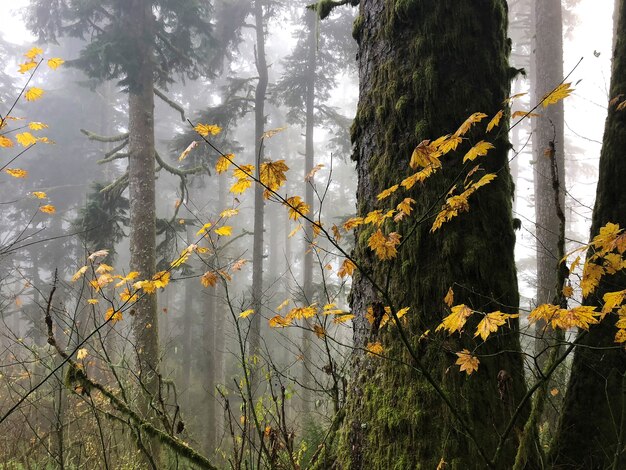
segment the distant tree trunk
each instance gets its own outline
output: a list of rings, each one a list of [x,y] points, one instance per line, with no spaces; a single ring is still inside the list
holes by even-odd
[[[205,434],[206,455],[212,455],[216,447],[217,430],[216,409],[216,397],[215,389],[216,385],[217,355],[217,350],[215,346],[217,336],[216,329],[219,320],[216,316],[216,297],[215,288],[209,288],[203,295],[203,303],[202,314],[203,322],[202,326],[203,348],[203,361],[206,367],[202,370],[203,384],[201,409],[204,413],[203,419],[204,423]]]
[[[314,108],[315,102],[316,48],[317,44],[316,31],[316,16],[315,12],[307,10],[306,15],[306,20],[308,31],[307,48],[307,73],[305,111],[305,176],[311,172],[315,164],[314,145],[314,133],[315,123]],[[313,366],[311,355],[311,334],[309,330],[310,324],[302,330],[302,351],[303,363],[301,381],[303,388],[302,398],[303,412],[308,414],[311,410],[311,394]],[[313,250],[310,245],[313,240],[313,231],[312,224],[305,222],[304,231],[304,243],[303,286],[305,302],[309,304],[314,303],[313,264]],[[305,181],[305,202],[311,208],[311,217],[314,217],[314,208],[315,204],[313,186],[313,177],[309,181]]]
[[[564,113],[563,101],[541,109],[541,116],[534,118],[533,145],[536,239],[537,283],[536,304],[553,303],[556,291],[564,286],[556,286],[557,270],[560,260],[558,256],[559,222],[555,200],[551,170],[552,160],[546,154],[552,144],[555,150],[554,156],[558,170],[558,177],[562,187],[559,196],[560,205],[564,208]],[[531,100],[533,104],[538,102],[563,80],[563,54],[561,0],[535,0],[533,21],[535,36]],[[543,322],[538,322],[536,326],[535,353],[538,357],[538,365],[542,368],[547,359],[553,331]]]
[[[259,185],[254,185],[254,219],[253,254],[252,305],[255,313],[251,316],[250,347],[250,354],[255,355],[259,353],[260,347],[261,313],[263,289],[264,227],[264,211],[263,188]],[[254,9],[256,36],[256,67],[259,77],[255,91],[255,156],[256,178],[259,179],[260,173],[260,166],[263,160],[262,136],[265,129],[265,113],[264,109],[268,80],[268,72],[265,51],[265,25],[263,9],[264,0],[255,0]]]
[[[626,395],[626,352],[614,342],[615,332],[615,317],[607,316],[599,325],[591,327],[575,350],[570,381],[565,398],[564,407],[558,432],[553,448],[554,469],[626,469],[626,457],[624,450],[626,439],[626,407],[623,400]],[[621,229],[626,227],[626,192],[623,185],[626,180],[626,113],[609,106],[600,159],[599,175],[591,231],[592,238],[599,233],[599,229],[609,222],[619,224]],[[622,6],[619,16],[610,90],[610,99],[626,92],[626,12]],[[583,300],[585,305],[601,306],[604,293],[626,288],[626,275],[622,273],[603,277],[597,291]]]
[[[153,77],[153,55],[154,19],[152,13],[152,3],[145,0],[129,0],[125,6],[127,31],[131,40],[129,47],[136,61],[135,67],[128,75],[129,105],[129,186],[130,212],[130,269],[139,272],[141,279],[151,279],[156,269],[155,192],[154,166],[155,168]],[[157,303],[156,294],[143,296],[136,304],[133,320],[133,332],[135,336],[139,375],[147,393],[143,393],[139,404],[141,413],[149,420],[157,420],[149,406],[151,396],[156,396],[158,389],[158,365],[159,359]],[[153,458],[158,462],[160,446],[158,440],[154,439],[150,442]]]
[[[408,164],[413,150],[423,139],[433,139],[452,132],[471,114],[480,111],[494,117],[509,93],[507,6],[505,0],[458,0],[452,3],[439,1],[362,0],[353,32],[359,45],[360,99],[352,132],[358,176],[357,203],[359,217],[381,207],[391,207],[407,196],[416,200],[414,217],[422,217],[432,206],[441,207],[441,200],[463,167],[462,158],[469,144],[443,158],[445,169],[408,193],[394,194],[380,207],[375,196],[409,174]],[[505,131],[486,135],[483,122],[469,140],[488,139],[496,146],[480,164],[488,172],[497,172],[497,178],[470,199],[470,211],[445,224],[440,232],[429,233],[433,219],[414,227],[415,219],[391,226],[406,238],[397,259],[380,263],[366,245],[372,229],[366,226],[357,231],[356,257],[377,283],[385,285],[391,262],[389,294],[398,307],[410,307],[405,328],[411,346],[419,351],[419,358],[469,424],[481,447],[490,457],[495,453],[499,436],[525,391],[524,377],[516,321],[504,333],[491,338],[480,347],[480,369],[468,378],[453,365],[456,356],[450,352],[477,345],[468,336],[444,338],[433,332],[446,314],[443,300],[450,286],[455,286],[455,304],[471,305],[474,310],[517,312],[518,296],[513,248],[515,242],[511,214],[512,185],[507,159],[509,145]],[[476,447],[422,374],[393,361],[357,355],[338,446],[340,469],[436,468],[442,459],[452,468],[464,469],[487,468]],[[374,301],[382,301],[364,276],[355,272],[351,297],[355,346],[364,347],[373,333],[365,314]],[[415,364],[400,340],[396,326],[378,332],[387,356]],[[515,455],[517,438],[513,432],[504,445],[495,468],[510,468]],[[420,335],[429,328],[434,339],[420,342]],[[409,226],[416,229],[409,237]],[[523,410],[519,425],[527,413]]]
[[[181,394],[185,399],[185,404],[189,404],[190,394],[190,378],[192,366],[192,332],[195,315],[194,308],[194,292],[198,288],[194,284],[195,279],[184,279],[184,295],[182,317],[182,323],[183,329],[181,337],[182,348],[181,373]],[[187,225],[187,244],[194,243],[195,233],[193,226],[190,224]],[[190,190],[194,183],[190,183]]]

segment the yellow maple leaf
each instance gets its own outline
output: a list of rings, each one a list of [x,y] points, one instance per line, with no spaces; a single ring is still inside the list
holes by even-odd
[[[455,150],[462,141],[461,137],[457,135],[454,135],[446,140],[443,144],[439,146],[439,150],[444,154],[446,154],[451,151]]]
[[[4,136],[0,136],[0,147],[7,148],[13,147],[14,144],[12,140]]]
[[[288,238],[292,238],[297,232],[303,228],[303,226],[302,224],[298,224],[288,235]]]
[[[290,168],[286,165],[284,160],[279,160],[273,162],[269,161],[261,164],[259,178],[262,184],[270,190],[273,191],[277,191],[287,180],[285,173]],[[266,200],[272,194],[268,192],[265,196]]]
[[[30,122],[28,125],[28,127],[32,130],[36,131],[44,129],[49,127],[48,125],[41,122]]]
[[[215,287],[215,286],[217,282],[218,278],[216,274],[210,271],[206,271],[201,277],[200,280],[201,284],[205,287]]]
[[[77,280],[87,271],[88,267],[89,266],[83,266],[72,276],[71,281],[73,282]]]
[[[367,344],[366,348],[367,354],[373,356],[377,356],[381,355],[384,351],[384,349],[381,343],[379,342],[371,342]]]
[[[196,236],[198,236],[206,234],[208,230],[212,225],[210,222],[206,222],[196,233]]]
[[[477,157],[481,156],[485,156],[489,150],[495,148],[491,143],[481,140],[470,149],[466,154],[463,159],[464,164],[467,160],[474,161]]]
[[[52,58],[48,59],[47,64],[50,69],[55,70],[61,65],[66,62],[63,59],[59,58]]]
[[[44,213],[50,214],[54,214],[56,211],[56,210],[55,206],[48,204],[49,205],[44,205],[39,207],[39,210]]]
[[[96,268],[95,272],[99,274],[101,274],[113,271],[113,267],[104,263],[100,263],[98,267]]]
[[[477,112],[468,117],[455,133],[455,136],[461,136],[467,133],[475,123],[477,123],[487,117],[487,115],[481,112]]]
[[[571,298],[573,296],[574,292],[573,288],[571,286],[567,285],[563,287],[562,292],[563,296],[567,298]]]
[[[87,303],[91,305],[94,305],[99,303],[99,300],[94,298],[89,298],[91,299],[87,299]]]
[[[22,74],[23,74],[36,67],[38,63],[33,60],[32,60],[21,64],[19,64],[19,67],[18,72]]]
[[[276,135],[277,134],[287,129],[286,125],[283,127],[277,128],[269,130],[263,133],[261,139],[269,139]]]
[[[114,324],[119,321],[123,320],[122,312],[118,310],[117,311],[112,308],[109,308],[105,313],[105,321],[109,321],[113,324]]]
[[[232,163],[236,155],[232,154],[227,154],[219,157],[216,163],[216,167],[215,167],[218,174],[220,174],[228,170],[228,169]]]
[[[164,288],[169,284],[170,278],[170,272],[168,271],[160,271],[155,274],[152,279],[156,288]]]
[[[24,56],[25,56],[30,59],[33,60],[39,55],[43,54],[43,50],[40,48],[35,46],[25,53]]]
[[[452,307],[454,303],[454,293],[452,287],[450,287],[447,292],[444,298],[444,302],[448,307]]]
[[[239,318],[246,318],[254,313],[254,310],[252,309],[247,309],[239,314]]]
[[[313,179],[315,174],[325,166],[324,164],[318,164],[310,170],[304,178],[305,182],[311,181]]]
[[[192,141],[187,147],[181,154],[178,159],[180,161],[184,160],[194,148],[195,148],[199,145],[199,141]]]
[[[229,218],[234,216],[238,214],[240,210],[236,209],[226,209],[221,212],[220,215],[221,218]]]
[[[214,136],[220,133],[222,129],[218,126],[217,125],[203,124],[197,124],[194,128],[195,131],[199,134],[204,137],[208,136],[210,134]]]
[[[481,177],[480,180],[476,181],[477,182],[472,183],[470,187],[474,190],[478,189],[479,188],[488,184],[495,179],[496,179],[497,175],[492,173],[488,173]]]
[[[88,355],[88,351],[86,348],[82,348],[77,351],[76,358],[78,360],[82,360],[86,358],[89,354]]]
[[[36,87],[32,87],[28,90],[27,90],[24,96],[27,101],[34,101],[39,99],[43,96],[44,92],[42,89]]]
[[[284,204],[288,206],[289,210],[289,218],[296,221],[301,217],[306,215],[309,213],[310,209],[309,205],[302,201],[301,196],[292,196],[294,197],[287,198]]]
[[[347,322],[355,318],[355,315],[348,312],[340,312],[342,313],[335,314],[335,316],[333,319],[333,323],[336,324],[342,324]]]
[[[441,163],[439,159],[443,153],[439,149],[428,140],[424,140],[419,143],[412,153],[409,165],[411,169],[430,167],[437,168],[441,167]]]
[[[498,327],[503,326],[507,319],[514,318],[518,317],[519,315],[506,314],[499,311],[486,314],[483,318],[479,323],[474,337],[480,336],[484,342],[492,332],[493,333],[497,331]]]
[[[478,358],[472,355],[466,348],[461,351],[456,353],[458,357],[455,364],[460,366],[460,371],[462,372],[464,371],[469,375],[478,370],[479,362]]]
[[[119,295],[121,300],[124,302],[135,302],[139,299],[137,293],[131,293],[131,291],[127,288],[125,288]]]
[[[311,305],[306,307],[296,307],[290,310],[286,317],[288,320],[299,319],[304,319],[313,317],[317,312],[317,308],[315,303]]]
[[[607,313],[611,311],[622,304],[626,295],[626,290],[620,290],[622,291],[610,292],[605,293],[603,297],[604,305],[602,309],[602,313]]]
[[[377,195],[377,200],[379,201],[384,199],[388,197],[396,191],[399,187],[399,186],[400,185],[396,184],[391,187],[382,191],[382,192]]]
[[[487,132],[490,132],[493,128],[498,126],[502,117],[503,117],[503,110],[499,110],[490,121],[487,126]]]
[[[279,311],[286,307],[291,301],[290,299],[287,299],[282,302],[282,303],[277,306],[276,310]]]
[[[520,118],[529,117],[538,117],[541,115],[539,114],[521,110],[519,110],[512,113],[511,118],[514,119],[520,117]]]
[[[364,224],[364,218],[360,217],[353,217],[344,222],[343,225],[344,230],[349,231],[360,225]]]
[[[615,340],[613,340],[617,343],[622,343],[626,342],[626,329],[619,329],[616,334],[615,336]]]
[[[230,226],[223,226],[219,228],[214,230],[215,233],[220,236],[231,236],[232,234],[232,227]]]
[[[352,276],[355,268],[356,268],[356,266],[351,260],[347,259],[345,259],[339,269],[337,273],[339,277],[343,278],[346,276]]]
[[[574,91],[571,87],[571,83],[563,83],[558,86],[552,91],[546,95],[542,101],[544,107],[554,104],[562,100],[570,95]]]
[[[368,247],[375,252],[377,257],[382,260],[394,259],[397,254],[397,246],[400,242],[400,236],[397,232],[392,232],[387,236],[384,235],[380,229],[379,229],[371,235],[368,240]]]
[[[587,261],[584,265],[583,272],[583,277],[581,283],[580,283],[582,291],[583,297],[586,297],[595,291],[595,290],[599,285],[600,280],[605,271],[603,267],[599,265],[592,262]]]
[[[32,135],[32,134],[28,132],[23,132],[25,133],[20,133],[15,136],[18,143],[24,147],[28,147],[36,143],[37,142],[37,138]]]
[[[446,330],[450,334],[456,332],[460,332],[463,327],[472,313],[473,313],[471,309],[464,304],[462,304],[455,306],[451,307],[451,314],[445,317],[440,325],[438,325],[435,331],[438,331],[442,329]]]
[[[16,169],[10,168],[6,168],[5,171],[6,173],[15,178],[24,178],[28,176],[28,172],[26,170],[20,169],[14,168]]]
[[[273,328],[277,328],[278,327],[283,328],[290,325],[291,321],[279,315],[276,315],[269,320],[269,326]]]
[[[326,331],[321,325],[317,324],[315,324],[313,328],[314,333],[315,333],[318,338],[322,338],[326,336]]]

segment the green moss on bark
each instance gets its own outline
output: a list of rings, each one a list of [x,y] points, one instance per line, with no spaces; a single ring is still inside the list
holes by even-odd
[[[623,348],[616,347],[614,320],[608,317],[600,325],[592,326],[575,351],[572,370],[558,432],[551,450],[553,469],[585,469],[626,468],[626,456],[623,449],[626,438],[626,379],[626,355]],[[591,232],[592,237],[599,233],[599,229],[609,222],[618,223],[622,229],[626,227],[626,193],[623,186],[626,179],[626,161],[623,156],[626,145],[626,113],[610,106],[606,124],[600,160],[600,169]],[[626,9],[622,8],[617,28],[610,93],[611,99],[626,91]],[[626,274],[604,277],[597,291],[583,301],[587,305],[602,305],[602,297],[605,292],[626,289]]]
[[[392,206],[408,195],[415,200],[416,218],[441,205],[441,199],[462,169],[462,157],[471,142],[484,138],[485,124],[478,125],[457,152],[444,157],[445,169],[408,193],[399,191],[381,205],[375,195],[409,175],[409,156],[420,141],[451,133],[472,113],[480,111],[492,116],[500,109],[509,89],[506,30],[506,3],[502,0],[460,0],[452,3],[435,0],[362,0],[359,30],[361,85],[360,101],[352,133],[359,176],[358,213],[362,216],[375,209]],[[423,330],[435,328],[445,314],[443,299],[449,287],[455,284],[456,303],[465,303],[479,311],[516,311],[518,299],[513,253],[514,241],[511,214],[512,185],[506,156],[509,149],[506,133],[493,134],[495,148],[480,163],[486,171],[498,173],[497,179],[470,199],[471,211],[454,219],[434,235],[429,232],[433,217],[427,218],[406,241],[397,259],[391,262],[390,294],[397,307],[411,306],[406,327],[410,341],[430,371],[463,414],[489,455],[495,451],[499,434],[525,390],[518,340],[514,331],[488,341],[476,351],[482,355],[479,371],[468,378],[454,365],[456,351],[478,345],[470,338],[439,338],[431,343],[418,340]],[[352,382],[345,420],[338,437],[337,462],[343,469],[433,469],[443,457],[450,469],[485,468],[485,462],[428,383],[416,369],[395,362],[361,356],[355,359],[356,378]],[[371,287],[362,276],[355,277],[351,303],[357,315],[355,341],[361,346],[371,339],[363,318],[368,303],[374,300]],[[385,284],[389,265],[375,259],[366,244],[372,229],[368,227],[357,233],[356,256],[372,273],[378,283]],[[376,337],[384,343],[385,353],[410,365],[411,360],[394,327],[388,327]],[[515,454],[516,438],[513,432],[496,467],[509,468]],[[397,223],[390,222],[383,228],[407,235],[414,219]],[[502,397],[499,393],[498,373],[504,370],[511,378]],[[490,356],[495,351],[510,351]]]

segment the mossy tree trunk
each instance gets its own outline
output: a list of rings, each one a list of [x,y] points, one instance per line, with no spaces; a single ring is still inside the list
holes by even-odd
[[[484,123],[467,136],[472,144],[485,137],[496,146],[480,163],[487,172],[498,172],[495,181],[472,196],[469,213],[458,216],[433,235],[430,231],[432,216],[410,233],[415,220],[435,207],[435,215],[455,177],[462,172],[462,157],[469,148],[467,141],[444,159],[444,170],[407,194],[403,193],[383,207],[390,207],[408,195],[416,200],[416,216],[389,227],[407,238],[391,266],[376,260],[366,244],[372,229],[366,227],[358,232],[355,255],[377,283],[385,286],[390,271],[389,296],[397,307],[411,307],[405,331],[426,372],[437,381],[472,430],[485,454],[494,455],[500,435],[525,391],[516,322],[475,350],[481,361],[479,370],[469,378],[454,365],[456,352],[465,347],[473,351],[478,342],[445,337],[433,331],[447,313],[443,300],[449,288],[454,287],[456,304],[463,303],[479,311],[517,312],[518,293],[513,251],[515,241],[511,215],[512,184],[507,161],[509,146],[505,130],[486,135]],[[504,0],[461,0],[449,3],[436,0],[362,0],[353,31],[359,45],[360,98],[352,131],[358,175],[358,216],[380,207],[375,196],[409,174],[408,163],[414,147],[424,139],[433,139],[452,132],[475,111],[494,116],[509,93],[510,76],[507,61],[510,45],[506,38],[507,8]],[[453,469],[486,468],[485,460],[422,373],[396,362],[362,355],[355,357],[355,371],[338,446],[338,460],[341,468],[359,469],[374,468],[389,469],[436,468],[442,458]],[[356,346],[363,346],[373,338],[365,314],[373,301],[383,301],[366,278],[356,273],[351,298]],[[394,326],[379,334],[386,354],[414,365]],[[512,432],[493,467],[510,468],[515,455],[516,437]],[[421,334],[430,328],[431,341],[419,341]]]
[[[154,168],[155,164],[153,81],[154,83],[154,18],[152,12],[152,2],[145,0],[129,0],[124,9],[126,25],[132,40],[129,47],[136,64],[127,74],[129,97],[129,184],[130,216],[130,270],[140,272],[140,279],[151,279],[155,273],[156,265],[155,192]],[[133,330],[138,358],[139,377],[144,386],[145,393],[141,393],[140,412],[147,419],[157,421],[151,409],[150,402],[158,393],[158,367],[159,357],[157,303],[156,294],[142,296],[136,304],[133,320]],[[159,445],[158,439],[152,439],[150,450],[158,467]]]
[[[571,374],[558,432],[553,448],[554,468],[601,469],[617,469],[626,468],[626,456],[623,449],[626,438],[626,407],[624,401],[626,394],[626,352],[614,342],[615,333],[614,320],[607,316],[601,324],[592,327],[575,350]],[[626,113],[616,110],[615,106],[609,106],[600,159],[599,176],[590,237],[597,235],[601,227],[610,222],[619,224],[621,228],[626,228],[626,192],[623,185],[626,180]],[[610,91],[611,99],[626,91],[626,11],[621,7],[617,26]],[[584,304],[601,306],[604,293],[626,288],[626,276],[622,274],[603,277],[598,290],[584,300]]]

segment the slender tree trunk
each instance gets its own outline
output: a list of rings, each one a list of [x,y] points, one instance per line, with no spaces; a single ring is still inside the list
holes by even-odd
[[[363,275],[355,273],[351,298],[355,346],[365,346],[373,336],[381,340],[386,354],[428,373],[467,423],[484,453],[493,459],[500,435],[525,391],[516,321],[512,322],[503,334],[496,335],[480,346],[480,367],[469,379],[454,366],[455,355],[446,351],[472,350],[477,344],[467,332],[460,338],[432,333],[447,313],[443,300],[449,288],[454,285],[455,304],[471,305],[474,310],[517,312],[518,296],[513,249],[515,241],[511,215],[512,184],[507,159],[509,147],[506,132],[485,135],[484,122],[467,136],[472,143],[484,137],[496,146],[480,164],[485,171],[499,174],[491,184],[479,190],[470,202],[470,211],[456,217],[435,234],[430,233],[432,217],[411,231],[415,218],[384,228],[401,233],[404,243],[395,261],[380,262],[366,244],[374,229],[363,227],[357,233],[356,257],[380,286],[389,283],[389,296],[396,307],[410,307],[404,331],[420,362],[409,356],[396,327],[373,331],[365,314],[374,301],[386,302]],[[440,208],[442,199],[463,167],[462,158],[469,148],[467,142],[444,158],[444,169],[407,193],[394,194],[380,206],[376,194],[408,177],[411,153],[421,141],[452,133],[471,113],[482,112],[494,117],[509,93],[507,6],[505,0],[410,1],[388,0],[362,0],[353,32],[359,45],[360,97],[352,134],[358,175],[357,204],[359,217],[379,208],[393,207],[407,196],[415,199],[415,217],[420,218],[433,207]],[[455,469],[486,469],[485,459],[423,373],[390,360],[357,355],[337,451],[341,469],[398,468],[436,468],[442,459]],[[518,440],[514,433],[504,442],[494,467],[511,468]],[[431,340],[418,339],[428,329]],[[518,426],[528,414],[523,408]]]
[[[255,313],[251,317],[250,346],[250,354],[257,355],[260,350],[261,311],[262,305],[263,283],[264,233],[264,209],[263,190],[260,185],[255,185],[254,194],[254,220],[253,253],[252,302]],[[265,51],[265,26],[263,8],[264,0],[255,0],[254,11],[256,34],[256,66],[259,77],[255,92],[255,155],[256,179],[260,177],[260,166],[263,160],[262,136],[264,132],[265,120],[265,113],[264,109],[268,80],[268,72]]]
[[[184,296],[182,318],[182,324],[183,328],[181,340],[182,346],[181,377],[181,391],[182,395],[185,399],[185,404],[190,404],[190,380],[192,365],[192,332],[195,315],[194,308],[194,290],[198,290],[194,283],[198,281],[194,279],[184,279]],[[187,244],[194,243],[195,233],[193,226],[190,224],[187,225]],[[190,188],[194,185],[191,183]]]
[[[307,51],[307,66],[305,133],[305,177],[311,172],[315,164],[314,141],[315,115],[314,117],[316,69],[316,48],[317,44],[316,31],[316,16],[314,11],[306,11],[306,21],[308,30]],[[311,410],[311,394],[313,366],[311,355],[311,324],[302,330],[302,351],[303,363],[301,380],[303,388],[302,398],[303,412],[308,414]],[[304,243],[303,286],[305,302],[311,305],[314,301],[313,266],[313,249],[310,244],[313,240],[313,226],[309,223],[305,223],[304,232]],[[313,186],[313,178],[305,182],[305,202],[311,209],[311,214],[315,213],[314,208],[315,204]]]
[[[599,325],[591,327],[589,331],[580,341],[580,346],[575,350],[571,374],[558,433],[552,450],[555,469],[619,469],[626,468],[624,445],[626,441],[626,408],[624,401],[626,394],[626,355],[623,348],[615,343],[615,317],[609,314]],[[591,238],[599,233],[600,228],[609,222],[619,224],[621,228],[626,227],[626,193],[623,186],[626,179],[626,114],[622,111],[617,111],[615,106],[609,106],[600,159],[599,176],[591,230]],[[610,99],[626,92],[626,11],[621,7],[616,35],[610,93]],[[585,299],[583,304],[601,306],[604,293],[626,289],[626,276],[623,272],[613,275],[605,275],[596,291]]]
[[[139,272],[141,279],[151,279],[155,272],[156,260],[155,203],[155,189],[154,168],[155,164],[153,78],[153,53],[154,19],[152,13],[152,2],[145,0],[129,0],[125,6],[127,31],[131,39],[129,46],[137,66],[128,74],[129,100],[129,187],[130,211],[130,259],[131,270]],[[139,377],[147,391],[141,395],[140,412],[149,420],[157,421],[150,409],[150,400],[158,393],[158,365],[159,359],[157,303],[156,294],[142,296],[136,305],[133,320],[133,329],[138,357]],[[158,463],[160,444],[154,438],[150,444],[153,458]]]
[[[203,381],[203,385],[201,410],[204,410],[204,430],[206,450],[206,455],[212,455],[216,447],[217,432],[216,407],[216,394],[215,392],[217,363],[216,365],[217,351],[215,346],[216,338],[216,326],[219,320],[216,317],[216,302],[215,287],[204,292],[202,313],[203,323],[202,328],[204,348],[203,349],[203,360],[205,367],[202,373]]]
[[[552,159],[547,156],[552,146],[562,188],[559,197],[560,205],[564,208],[564,113],[563,100],[558,103],[541,109],[541,116],[533,118],[533,145],[536,240],[537,278],[536,304],[553,303],[557,291],[564,286],[556,286],[555,282],[559,261],[557,246],[559,238],[559,220],[557,216],[551,172]],[[534,21],[535,38],[531,103],[537,103],[563,80],[563,54],[561,0],[535,0],[533,23]],[[535,353],[538,357],[538,364],[542,369],[548,356],[547,348],[553,333],[544,322],[537,322],[536,327]]]

